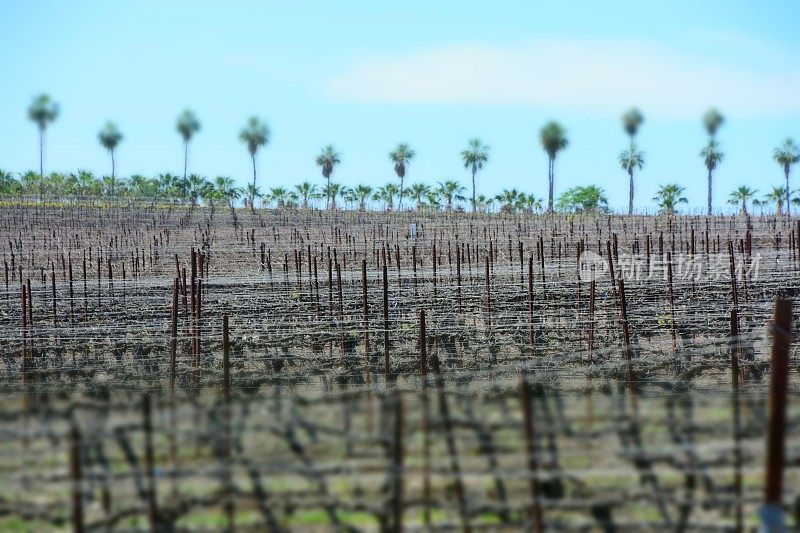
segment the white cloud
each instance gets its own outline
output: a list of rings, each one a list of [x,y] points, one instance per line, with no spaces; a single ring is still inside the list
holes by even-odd
[[[767,44],[759,50],[759,62],[739,46],[704,47],[701,53],[684,53],[638,41],[578,40],[548,40],[505,46],[458,45],[442,47],[405,55],[372,57],[356,64],[326,85],[327,93],[336,99],[361,102],[526,105],[604,113],[615,112],[636,104],[651,114],[669,117],[695,116],[711,105],[718,106],[727,113],[742,116],[800,112],[800,63],[787,64],[785,53],[764,54]]]

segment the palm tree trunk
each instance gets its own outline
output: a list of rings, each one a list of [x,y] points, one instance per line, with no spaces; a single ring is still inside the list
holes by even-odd
[[[631,215],[633,214],[633,210],[634,188],[634,173],[632,165],[629,169],[629,207],[628,214]]]
[[[39,181],[40,197],[43,196],[44,190],[43,160],[44,142],[44,127],[40,127],[40,173],[39,177],[40,177]]]
[[[404,176],[400,176],[400,190],[399,194],[398,211],[402,211],[402,204],[404,193]]]
[[[326,209],[330,209],[331,205],[330,182],[330,176],[326,176]]]
[[[251,156],[253,172],[253,190],[255,193],[256,181],[257,177],[256,168],[255,153],[252,151]],[[250,198],[251,211],[254,211],[254,204],[255,196],[253,193]]]
[[[186,180],[188,164],[188,140],[185,140],[184,159],[184,170],[183,179]]]
[[[44,128],[40,126],[40,177],[44,178],[43,177],[43,162],[44,140]]]
[[[789,166],[785,164],[784,168],[786,188],[787,215],[791,216],[790,192],[789,187]]]
[[[554,203],[554,168],[554,159],[550,157],[548,167],[548,181],[549,185],[548,202],[548,213],[553,213]]]
[[[110,150],[112,166],[112,173],[111,177],[112,189],[112,196],[114,196],[115,190],[115,162],[114,151]]]
[[[476,191],[475,180],[476,170],[473,166],[472,173],[472,196],[471,201],[472,207],[472,211],[475,212],[476,208]]]
[[[710,216],[712,215],[712,170],[710,169],[708,170],[707,185],[707,215]]]
[[[254,189],[256,185],[257,172],[256,174],[256,168],[255,153],[252,153],[251,155],[253,171],[253,185]]]

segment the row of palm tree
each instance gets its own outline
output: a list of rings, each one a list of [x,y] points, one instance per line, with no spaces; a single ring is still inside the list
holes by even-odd
[[[644,119],[643,114],[635,107],[622,114],[623,129],[630,139],[629,147],[618,156],[619,163],[629,176],[629,193],[628,211],[631,215],[633,211],[635,185],[634,174],[645,165],[645,153],[636,145],[636,137]],[[712,190],[713,174],[725,156],[717,139],[717,132],[725,122],[725,118],[718,110],[711,108],[701,118],[709,137],[708,142],[700,153],[707,171],[707,211],[710,216],[712,212]],[[555,167],[556,158],[569,144],[566,130],[559,122],[551,121],[543,126],[539,133],[540,144],[548,156],[548,193],[547,212],[554,212]],[[29,118],[37,124],[39,131],[40,153],[39,176],[44,176],[44,139],[47,126],[58,118],[59,106],[50,96],[43,94],[34,98],[28,110]],[[256,155],[260,147],[269,143],[270,131],[266,123],[254,116],[249,118],[245,126],[239,133],[239,140],[246,145],[251,158],[253,173],[252,184],[245,190],[254,191],[257,186],[257,174]],[[476,182],[476,176],[488,161],[490,148],[478,138],[468,140],[467,148],[459,153],[464,167],[470,172],[472,188],[470,203],[473,211],[479,209]],[[789,196],[789,179],[791,167],[800,161],[800,148],[788,137],[773,153],[773,159],[783,168],[786,194],[784,201],[788,212],[791,204]],[[398,208],[402,209],[406,191],[405,178],[408,167],[416,152],[407,144],[401,143],[388,154],[399,180]],[[183,179],[187,179],[189,159],[189,142],[200,129],[200,121],[192,110],[185,110],[177,117],[176,128],[184,142],[184,168]],[[113,195],[115,176],[115,150],[124,137],[114,122],[108,122],[98,135],[101,145],[108,150],[111,157],[111,187]],[[341,160],[341,154],[331,145],[326,145],[315,159],[326,182],[326,188],[330,191],[332,173]],[[329,195],[326,199],[326,207],[330,207],[335,199]],[[248,194],[247,201],[251,206],[255,199],[252,194]]]
[[[797,196],[791,197],[786,187],[782,186],[772,187],[769,192],[764,195],[760,198],[757,198],[758,191],[748,186],[743,185],[734,190],[729,196],[728,203],[732,205],[739,205],[741,214],[748,214],[748,201],[754,206],[762,208],[766,206],[774,206],[776,216],[782,215],[784,206],[800,205],[800,197]],[[791,191],[797,195],[800,191]]]
[[[16,178],[11,173],[0,170],[0,196],[11,196],[44,194],[75,196],[126,196],[144,198],[163,198],[189,205],[197,205],[200,201],[207,205],[226,204],[232,206],[243,197],[250,208],[254,209],[256,199],[262,199],[264,204],[278,208],[313,208],[316,200],[326,199],[325,208],[338,209],[343,206],[365,211],[372,201],[388,211],[399,208],[400,188],[394,182],[378,187],[361,184],[351,187],[328,181],[323,187],[307,181],[289,187],[274,187],[265,192],[251,183],[240,189],[230,177],[220,176],[210,179],[192,173],[185,178],[168,173],[150,177],[135,174],[127,179],[116,179],[110,176],[96,177],[86,170],[70,174],[52,173],[42,178],[36,171],[29,171]],[[445,180],[433,186],[423,183],[415,183],[404,189],[403,194],[412,200],[416,211],[428,210],[463,211],[462,202],[473,203],[466,195],[467,188],[455,180]],[[542,212],[543,200],[513,188],[503,190],[495,196],[475,195],[475,208],[477,212],[526,213]],[[609,210],[608,197],[603,189],[595,185],[571,187],[554,201],[554,211],[565,213],[580,213]],[[762,214],[766,206],[774,206],[775,215],[782,216],[787,196],[785,186],[774,187],[761,198],[756,197],[758,191],[746,186],[740,186],[729,195],[728,204],[739,206],[742,214],[748,214],[748,204],[761,208]],[[673,183],[660,186],[653,200],[661,212],[674,215],[678,207],[688,202],[684,196],[685,188]],[[792,191],[791,205],[800,205],[800,191]]]

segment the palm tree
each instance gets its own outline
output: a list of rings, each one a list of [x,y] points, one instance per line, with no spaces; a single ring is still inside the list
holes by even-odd
[[[287,208],[296,209],[298,206],[298,202],[297,204],[298,197],[297,193],[293,191],[289,191],[285,205]]]
[[[204,178],[196,174],[190,174],[186,181],[186,191],[192,205],[195,206],[204,189],[207,182]]]
[[[518,203],[520,207],[524,208],[527,213],[533,213],[534,210],[542,210],[542,201],[540,198],[536,198],[533,194],[522,194],[519,199]]]
[[[540,131],[540,142],[547,154],[549,159],[548,172],[549,196],[548,194],[548,213],[553,213],[554,195],[554,165],[556,157],[560,151],[566,148],[568,144],[566,136],[566,131],[560,123],[553,121],[549,121]]]
[[[31,120],[36,123],[39,129],[40,139],[40,171],[39,175],[43,177],[44,138],[46,127],[58,117],[59,111],[59,105],[51,99],[49,95],[45,94],[41,94],[34,98],[28,109],[28,115]]]
[[[246,201],[249,205],[251,212],[254,211],[254,204],[256,198],[260,198],[264,196],[260,188],[252,184],[248,184],[245,188],[244,193],[246,197]]]
[[[772,187],[771,191],[765,195],[763,203],[775,203],[775,216],[782,216],[782,210],[784,202],[787,198],[787,193],[785,187],[781,186],[777,187]]]
[[[436,190],[432,190],[426,195],[427,207],[428,207],[434,210],[438,210],[441,205],[439,192]]]
[[[722,158],[722,154],[719,150],[719,146],[716,142],[716,134],[718,130],[725,121],[724,116],[715,108],[710,108],[702,117],[703,124],[709,136],[709,142],[705,149],[701,152],[701,157],[704,157],[708,171],[707,188],[707,213],[709,217],[712,213],[712,172]]]
[[[712,213],[712,188],[713,172],[722,160],[724,155],[721,151],[717,142],[712,138],[711,138],[705,148],[700,152],[700,156],[704,159],[706,167],[708,171],[707,180],[707,190],[708,194],[707,201],[707,213],[710,217]]]
[[[410,197],[417,203],[415,208],[418,212],[423,205],[423,198],[425,198],[430,191],[430,188],[426,184],[422,183],[414,183],[410,188]]]
[[[109,121],[98,133],[98,138],[101,145],[109,151],[111,158],[112,167],[111,180],[111,194],[114,195],[115,191],[115,149],[124,137],[114,122]]]
[[[460,153],[465,168],[471,170],[472,182],[472,191],[471,204],[474,213],[476,206],[476,190],[475,177],[478,171],[482,169],[484,163],[488,162],[488,155],[489,147],[483,145],[478,138],[474,138],[468,141],[468,148]]]
[[[773,159],[782,166],[784,171],[787,209],[787,214],[791,214],[789,195],[789,177],[791,165],[792,165],[800,161],[800,150],[791,138],[787,138],[782,145],[775,149],[773,155]]]
[[[287,198],[289,197],[289,192],[285,187],[279,186],[280,187],[271,188],[267,196],[268,201],[276,203],[276,207],[280,209],[285,207]]]
[[[0,195],[8,195],[12,193],[16,188],[18,184],[11,173],[6,171],[0,170]]]
[[[644,163],[644,153],[636,149],[635,139],[639,129],[644,120],[642,113],[636,108],[632,108],[622,115],[623,130],[630,136],[630,145],[629,150],[621,153],[619,157],[620,166],[629,174],[629,216],[633,211],[634,185],[634,170],[638,168],[640,171]]]
[[[341,154],[335,151],[334,147],[331,145],[327,145],[326,147],[322,148],[320,153],[315,160],[316,164],[321,167],[322,174],[326,181],[326,185],[325,189],[330,190],[330,177],[336,165],[341,162],[340,158]],[[326,196],[326,209],[330,207],[332,198],[330,196]]]
[[[223,201],[227,201],[231,209],[235,200],[239,198],[241,192],[235,185],[233,178],[222,176],[216,176],[213,183],[213,186],[216,192],[216,198]]]
[[[674,215],[678,205],[682,203],[688,203],[687,199],[681,195],[685,192],[685,188],[676,184],[667,184],[659,187],[656,196],[653,197],[661,211],[669,215]]]
[[[158,191],[158,185],[156,181],[139,174],[135,174],[130,177],[128,181],[129,185],[129,193],[130,193],[137,197],[142,198],[155,197]],[[112,189],[114,186],[112,177],[112,179]]]
[[[219,197],[219,193],[211,182],[205,180],[199,192],[200,196],[206,204],[212,208],[212,213],[215,206],[215,202]]]
[[[394,198],[399,192],[398,187],[392,183],[389,183],[377,189],[373,196],[373,199],[385,202],[386,211],[392,211],[394,208]]]
[[[75,181],[76,191],[78,195],[86,195],[90,193],[95,181],[94,175],[90,172],[85,170],[79,170],[75,176]]]
[[[623,128],[630,137],[630,144],[635,145],[635,138],[639,128],[644,121],[644,118],[642,114],[638,109],[634,107],[629,110],[622,115]]]
[[[39,195],[43,194],[44,184],[44,177],[34,171],[27,171],[20,176],[19,184],[24,194],[31,194],[35,191],[39,191]]]
[[[352,205],[356,203],[359,199],[358,194],[353,188],[347,187],[345,186],[340,194],[340,196],[344,199],[347,209],[352,208]]]
[[[741,203],[740,214],[744,215],[748,215],[747,207],[747,203],[757,192],[757,191],[747,186],[740,186],[731,193],[729,198],[728,203],[732,205],[737,205]]]
[[[174,199],[185,198],[185,187],[186,179],[173,175],[169,172],[164,174],[159,174],[155,179],[157,182],[162,195],[168,198]]]
[[[327,198],[328,204],[328,208],[332,210],[337,210],[336,202],[336,198],[344,191],[344,187],[341,184],[328,182],[323,188],[323,195]]]
[[[185,180],[187,175],[188,161],[188,150],[189,142],[194,134],[200,130],[200,123],[195,114],[191,110],[186,109],[177,118],[176,128],[182,137],[184,142],[184,171],[183,175]]]
[[[359,206],[358,207],[359,211],[364,211],[366,208],[366,201],[368,197],[372,194],[373,188],[367,185],[360,184],[353,189],[356,195]]]
[[[318,197],[318,191],[317,186],[307,181],[305,181],[300,184],[295,185],[295,189],[302,200],[302,209],[308,209],[309,205],[309,199],[313,199]]]
[[[629,205],[628,214],[633,215],[634,186],[634,170],[638,168],[640,171],[644,163],[644,152],[642,152],[637,148],[635,144],[631,144],[630,148],[620,153],[619,158],[620,167],[629,174]]]
[[[496,195],[495,199],[503,204],[501,207],[501,212],[509,213],[513,213],[517,203],[521,194],[517,189],[503,189],[500,194]]]
[[[438,211],[441,206],[442,208],[442,198],[439,194],[439,191],[433,190],[425,195],[425,207],[434,211]]]
[[[410,145],[401,143],[397,145],[396,149],[389,153],[389,157],[394,164],[394,168],[396,173],[400,179],[400,185],[398,209],[402,210],[402,203],[404,195],[404,177],[406,173],[406,168],[410,161],[415,155],[415,151],[408,146]]]
[[[245,127],[240,131],[239,140],[247,145],[247,149],[251,156],[253,171],[253,185],[255,188],[257,176],[255,155],[259,147],[268,144],[270,135],[269,127],[257,117],[252,116],[249,119]],[[251,196],[250,200],[251,204],[255,200]]]
[[[444,182],[439,182],[436,192],[445,199],[446,210],[451,212],[453,205],[453,200],[462,201],[466,198],[461,194],[467,189],[454,180],[448,180]]]
[[[476,199],[476,206],[479,211],[486,212],[490,209],[494,202],[493,199],[483,194],[479,194]]]
[[[721,125],[725,122],[724,116],[715,108],[710,108],[703,116],[703,124],[712,140],[714,139],[717,131]]]

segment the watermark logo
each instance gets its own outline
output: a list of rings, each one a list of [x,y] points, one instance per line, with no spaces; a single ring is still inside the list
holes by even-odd
[[[579,279],[583,282],[589,282],[597,279],[605,274],[609,269],[608,263],[603,257],[596,253],[591,251],[584,251],[579,258]]]
[[[731,277],[730,257],[726,254],[695,255],[683,253],[672,254],[671,266],[665,256],[654,254],[649,257],[639,254],[622,254],[614,261],[615,277],[627,281],[668,280],[670,267],[674,281],[729,281]],[[591,251],[585,251],[579,256],[578,271],[580,281],[589,282],[605,276],[610,270],[608,262],[603,256]],[[736,279],[758,279],[761,261],[761,254],[755,254],[751,256],[738,256],[734,262],[733,268]]]

